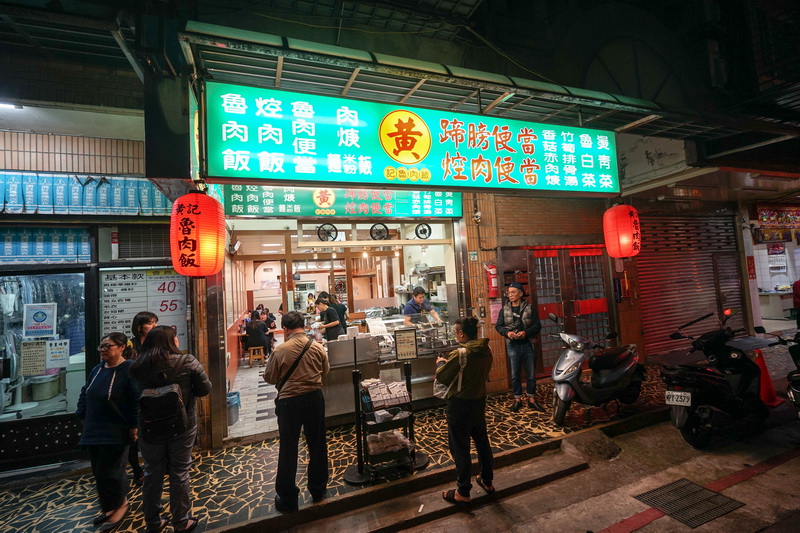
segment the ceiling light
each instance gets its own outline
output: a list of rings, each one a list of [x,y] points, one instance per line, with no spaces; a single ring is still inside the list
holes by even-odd
[[[279,243],[262,243],[261,246],[264,247],[279,247],[284,245],[280,243]]]

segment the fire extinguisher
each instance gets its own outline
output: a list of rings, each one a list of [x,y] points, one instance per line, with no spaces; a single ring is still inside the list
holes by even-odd
[[[490,298],[496,298],[500,296],[497,268],[496,264],[490,263],[484,263],[484,267],[486,271],[487,275],[487,282],[488,292],[487,296]]]

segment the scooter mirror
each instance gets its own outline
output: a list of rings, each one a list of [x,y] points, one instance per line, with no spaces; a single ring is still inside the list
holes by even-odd
[[[548,313],[548,318],[553,321],[557,323],[558,323],[558,318],[555,314],[551,312],[552,313]]]
[[[754,329],[755,333],[761,334],[765,334],[766,333],[766,329],[762,326],[756,326]]]
[[[686,338],[688,338],[679,332],[674,332],[670,335],[670,339],[677,340]]]

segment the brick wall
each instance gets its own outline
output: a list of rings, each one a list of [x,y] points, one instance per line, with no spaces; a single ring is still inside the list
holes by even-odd
[[[105,174],[111,175],[116,174],[144,174],[144,142],[138,141],[59,135],[12,132],[0,132],[0,169],[51,172],[71,172]]]
[[[494,363],[489,377],[488,392],[502,392],[510,389],[510,377],[505,349],[505,340],[497,333],[491,323],[486,272],[483,267],[484,262],[496,260],[498,247],[542,246],[602,243],[602,216],[606,206],[603,199],[582,199],[536,198],[521,196],[506,196],[483,193],[464,193],[463,206],[467,237],[466,241],[467,251],[478,252],[478,261],[467,263],[468,276],[471,298],[471,304],[477,317],[481,307],[485,307],[484,335],[490,339],[490,347],[494,355]],[[481,213],[481,222],[477,225],[471,216],[476,207]]]

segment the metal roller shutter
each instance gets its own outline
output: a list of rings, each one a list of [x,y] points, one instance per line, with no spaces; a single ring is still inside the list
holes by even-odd
[[[637,259],[642,316],[646,354],[650,356],[688,347],[687,340],[674,341],[668,338],[677,326],[711,312],[719,313],[725,308],[737,309],[739,313],[727,322],[734,329],[744,327],[742,284],[739,268],[734,219],[730,217],[645,216],[640,217],[642,232],[642,250]],[[717,324],[713,316],[687,329],[690,334],[698,334],[712,329]]]
[[[119,249],[119,259],[137,259],[170,258],[169,224],[136,224],[134,225],[122,225],[118,226]]]

